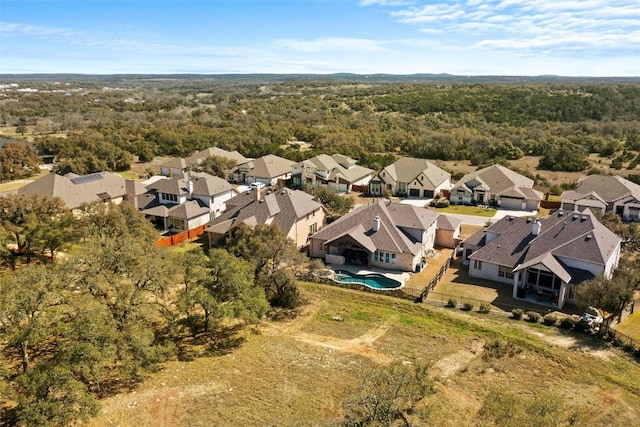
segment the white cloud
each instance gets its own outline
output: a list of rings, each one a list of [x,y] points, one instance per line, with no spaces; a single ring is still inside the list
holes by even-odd
[[[69,38],[78,36],[80,33],[71,29],[42,26],[10,22],[0,22],[0,33],[3,37],[20,36],[36,37],[59,38]]]
[[[333,37],[326,37],[313,40],[287,39],[281,39],[274,42],[275,46],[282,48],[305,52],[339,51],[346,52],[372,52],[384,50],[384,47],[381,42],[375,40],[355,38]]]

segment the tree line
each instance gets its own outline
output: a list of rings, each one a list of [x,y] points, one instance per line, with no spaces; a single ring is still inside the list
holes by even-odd
[[[77,173],[126,169],[136,157],[145,162],[156,156],[185,156],[212,145],[231,150],[236,149],[249,158],[275,154],[297,161],[322,153],[340,153],[357,158],[363,166],[379,169],[392,162],[397,154],[441,160],[469,160],[480,166],[488,162],[514,160],[526,155],[545,156],[538,167],[553,170],[584,170],[589,152],[620,159],[620,167],[632,165],[634,159],[622,160],[621,153],[625,151],[635,159],[640,151],[640,85],[636,83],[424,84],[420,83],[368,83],[308,81],[287,81],[254,83],[210,81],[180,82],[137,82],[117,91],[108,91],[88,86],[82,91],[67,93],[16,93],[15,99],[0,106],[0,115],[5,125],[26,124],[38,131],[38,143],[55,151],[67,171]],[[287,143],[298,140],[309,143],[313,149],[304,151]],[[53,137],[47,132],[64,132],[69,138]]]

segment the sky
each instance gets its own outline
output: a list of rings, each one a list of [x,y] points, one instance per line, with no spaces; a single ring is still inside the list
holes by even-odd
[[[173,73],[223,74],[236,73],[340,73],[377,74],[446,73],[460,75],[640,76],[640,0],[211,0],[114,0],[110,1],[90,0],[72,1],[0,0],[0,74],[27,73],[73,73],[96,74],[137,73],[165,74]]]

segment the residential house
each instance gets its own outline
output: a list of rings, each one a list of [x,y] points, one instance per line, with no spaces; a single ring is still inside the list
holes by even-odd
[[[227,210],[221,215],[210,222],[208,227],[205,231],[211,246],[217,245],[233,230],[242,225],[254,226],[258,224],[273,224],[277,226],[285,233],[287,237],[293,240],[298,248],[305,246],[309,236],[322,228],[326,222],[326,213],[324,207],[319,203],[313,200],[313,196],[302,191],[285,188],[275,191],[268,191],[253,189],[240,194],[227,202]]]
[[[451,203],[458,204],[494,205],[506,209],[538,211],[543,196],[542,192],[533,189],[534,181],[499,164],[494,165],[472,172],[464,176],[452,187],[449,198]]]
[[[418,270],[423,266],[429,250],[433,249],[436,235],[437,214],[431,210],[404,204],[395,204],[382,200],[367,206],[362,206],[345,215],[310,237],[310,256],[324,258],[328,263],[343,264],[351,264],[412,272]]]
[[[231,152],[217,147],[211,147],[197,152],[186,158],[173,158],[162,164],[160,174],[164,176],[172,175],[173,176],[181,175],[199,165],[207,158],[214,156],[223,157],[234,161],[236,166],[245,163],[249,160],[236,151]]]
[[[579,179],[577,189],[563,192],[561,196],[561,208],[565,210],[582,212],[587,208],[593,212],[603,213],[614,212],[625,220],[630,221],[640,221],[640,186],[622,177],[613,175],[590,175]]]
[[[548,218],[540,219],[508,216],[472,236],[464,242],[464,261],[468,263],[470,276],[511,284],[513,288],[513,298],[527,300],[560,308],[567,302],[576,300],[576,287],[585,280],[600,276],[610,278],[618,264],[621,250],[621,239],[598,221],[589,210],[581,213],[558,210]]]
[[[225,203],[237,194],[233,186],[223,179],[204,173],[189,172],[179,176],[157,180],[147,186],[147,193],[136,198],[132,202],[140,210],[162,231],[177,231],[192,230],[205,225],[227,208]]]
[[[144,189],[140,184],[109,172],[99,172],[81,176],[71,173],[62,176],[54,173],[45,175],[17,190],[18,195],[31,195],[36,194],[48,197],[59,197],[69,209],[78,209],[84,204],[95,202],[106,202],[119,203],[126,199],[144,193]]]
[[[273,155],[267,155],[257,159],[249,161],[238,166],[238,168],[234,173],[234,178],[235,182],[248,184],[256,182],[260,182],[272,187],[279,186],[284,186],[291,177],[291,170],[295,162]]]
[[[427,160],[423,159],[405,157],[399,159],[394,163],[384,168],[369,184],[369,194],[376,196],[383,196],[387,191],[395,196],[404,197],[413,197],[434,198],[443,190],[449,190],[451,183],[451,175],[447,172]]]
[[[373,170],[357,165],[355,160],[346,156],[338,154],[331,156],[322,154],[292,165],[292,169],[291,186],[295,188],[302,188],[308,185],[313,187],[320,186],[325,186],[332,190],[339,192],[349,192],[353,190],[360,191],[366,191],[369,182],[375,174]]]

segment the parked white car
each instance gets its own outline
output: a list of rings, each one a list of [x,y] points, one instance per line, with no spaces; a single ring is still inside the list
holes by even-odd
[[[262,189],[266,187],[266,186],[264,183],[260,182],[254,182],[250,184],[250,188],[253,189]]]

